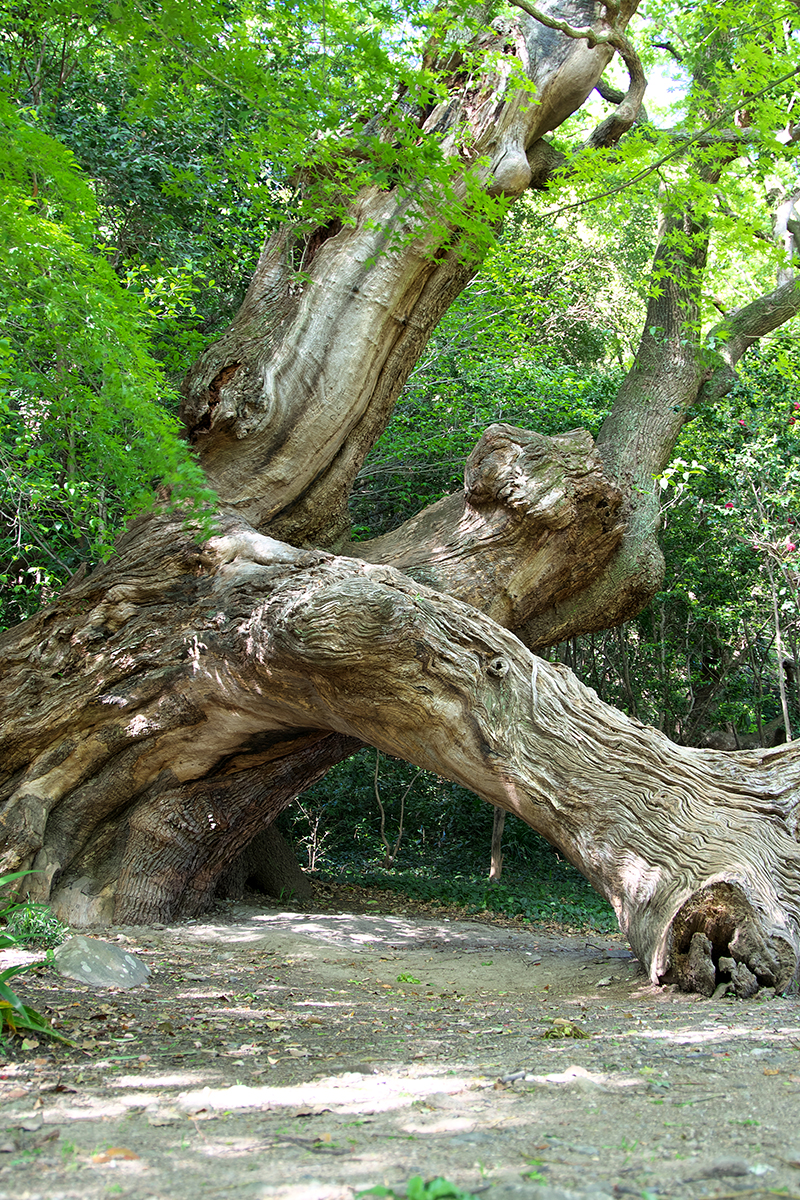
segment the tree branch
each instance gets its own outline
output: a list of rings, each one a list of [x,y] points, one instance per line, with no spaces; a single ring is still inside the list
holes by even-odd
[[[735,381],[735,368],[748,348],[765,335],[772,332],[800,313],[800,280],[793,278],[781,284],[768,294],[761,296],[727,316],[710,331],[706,339],[706,345],[717,349],[723,361],[703,387],[701,395],[705,399],[715,399],[727,393]]]
[[[601,97],[609,103],[618,105],[622,103],[625,97],[626,93],[610,84],[602,77],[594,89]]]
[[[587,40],[591,48],[600,45],[609,45],[616,49],[621,50],[620,41],[627,42],[627,38],[610,22],[608,31],[604,33],[599,31],[597,25],[577,27],[544,13],[527,0],[510,0],[514,5],[520,8],[534,19],[545,26],[577,40]],[[615,17],[618,10],[618,5],[605,4],[607,11],[614,11]]]
[[[662,49],[666,51],[679,63],[683,64],[683,57],[671,42],[654,42],[652,47]]]
[[[444,498],[383,537],[350,545],[347,551],[362,560],[391,565],[428,586],[465,601],[507,627],[515,628],[535,614],[567,600],[604,570],[622,538],[624,527],[619,518],[620,493],[603,478],[602,463],[587,432],[580,430],[552,438],[498,423],[488,428],[465,463],[464,492]]]
[[[591,26],[576,27],[543,12],[527,0],[511,0],[514,4],[543,25],[578,40],[586,40],[590,48],[607,45],[619,53],[626,65],[630,81],[628,91],[619,101],[617,110],[598,126],[582,148],[598,148],[614,145],[624,133],[630,129],[638,116],[647,85],[642,63],[631,42],[616,23],[619,13],[619,3],[615,0],[604,4],[609,19],[606,31],[601,31],[597,23]]]
[[[619,184],[581,200],[544,212],[542,217],[553,217],[582,207],[588,204],[619,194],[656,173],[668,162],[686,152],[689,147],[696,144],[708,144],[703,141],[720,123],[740,109],[742,104],[757,99],[800,74],[800,66],[773,81],[762,89],[739,100],[722,111],[698,133],[686,135],[685,142],[661,157],[656,162],[641,170]],[[745,143],[747,136],[743,137],[743,131],[726,131],[723,135],[716,135],[722,140]],[[675,139],[680,135],[675,131],[669,135]],[[750,140],[757,140],[757,135],[750,134]]]

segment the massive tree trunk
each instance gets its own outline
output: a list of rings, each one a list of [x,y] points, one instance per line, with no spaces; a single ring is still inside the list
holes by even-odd
[[[313,778],[318,762],[364,741],[456,781],[525,820],[551,840],[612,903],[631,944],[655,980],[671,977],[713,991],[721,957],[743,963],[760,984],[782,987],[793,977],[800,948],[800,848],[797,841],[800,747],[737,754],[682,748],[602,703],[567,671],[535,657],[515,636],[473,607],[420,584],[392,568],[272,541],[234,520],[200,553],[175,525],[151,518],[130,532],[116,564],[31,621],[7,648],[5,690],[16,709],[17,745],[6,750],[11,796],[3,812],[7,868],[31,863],[43,873],[40,888],[70,915],[81,892],[95,896],[84,914],[127,922],[196,914],[208,904],[224,859],[297,792],[298,778]]]
[[[231,864],[280,811],[330,767],[364,742],[457,781],[542,831],[608,898],[653,980],[671,978],[705,992],[730,979],[741,995],[758,986],[784,987],[796,972],[800,949],[800,861],[797,836],[799,752],[793,747],[734,755],[682,748],[604,705],[568,673],[530,652],[582,630],[602,628],[640,609],[660,583],[652,475],[665,464],[690,405],[738,361],[748,338],[780,323],[775,313],[800,306],[791,281],[773,306],[736,315],[716,337],[730,352],[714,374],[688,337],[706,243],[692,227],[692,250],[666,235],[659,252],[675,281],[652,306],[639,359],[596,446],[583,430],[551,438],[502,425],[490,427],[466,463],[464,493],[442,501],[384,538],[356,546],[348,542],[347,499],[351,484],[438,318],[477,268],[444,213],[423,226],[396,187],[361,191],[348,216],[301,235],[288,228],[267,243],[241,311],[228,334],[208,350],[185,382],[184,422],[221,504],[217,535],[200,545],[173,512],[146,515],[130,526],[109,563],[67,587],[54,604],[2,638],[2,754],[0,758],[0,872],[32,866],[31,891],[69,920],[134,922],[194,915],[207,908]],[[537,87],[535,105],[519,89],[503,102],[501,74],[464,83],[454,67],[451,102],[419,117],[421,136],[437,134],[489,190],[512,199],[547,174],[550,157],[542,136],[585,100],[612,51],[523,17],[498,23],[483,48],[517,55]],[[574,0],[560,12],[576,27],[594,21],[594,5]],[[617,44],[630,12],[613,17]],[[668,213],[665,230],[692,217]],[[608,31],[611,7],[594,29]]]

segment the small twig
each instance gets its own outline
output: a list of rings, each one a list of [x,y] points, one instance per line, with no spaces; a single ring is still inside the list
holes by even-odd
[[[202,1130],[201,1130],[195,1117],[191,1117],[192,1124],[194,1125],[196,1131],[203,1141],[208,1142],[208,1139]]]
[[[312,1152],[339,1156],[351,1153],[349,1149],[336,1147],[322,1143],[317,1139],[309,1139],[286,1135],[276,1135],[269,1140],[268,1145],[275,1146],[284,1143],[289,1143],[297,1145]]]
[[[376,749],[376,758],[373,784],[375,797],[379,807],[381,819],[379,836],[386,851],[386,866],[391,868],[398,853],[403,831],[405,800],[423,768],[419,768],[401,796],[399,828],[393,850],[385,834],[385,811],[381,800],[378,781],[380,758],[380,751]]]
[[[380,796],[378,781],[380,758],[380,751],[376,749],[376,755],[373,785],[375,797],[379,807],[381,817],[379,835],[382,842],[386,850],[388,860],[390,853],[390,848],[387,840],[385,836],[385,811]]]

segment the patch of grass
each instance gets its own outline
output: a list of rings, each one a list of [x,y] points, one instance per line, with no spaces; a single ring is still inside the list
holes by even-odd
[[[404,1192],[399,1192],[381,1185],[356,1193],[356,1200],[370,1196],[381,1197],[387,1200],[455,1200],[477,1200],[474,1194],[465,1191],[441,1177],[426,1182],[421,1176],[414,1176],[409,1180]]]
[[[15,906],[8,916],[6,922],[6,930],[13,938],[16,944],[31,948],[53,948],[61,944],[69,935],[69,930],[58,918],[54,916],[47,906],[33,902],[29,898]]]
[[[563,863],[572,876],[557,878],[517,872],[497,884],[489,884],[485,876],[469,873],[440,874],[432,864],[390,869],[376,863],[363,863],[356,867],[349,862],[340,871],[320,873],[322,878],[392,891],[424,902],[463,907],[470,913],[491,912],[535,922],[548,921],[570,928],[589,929],[601,932],[611,932],[617,929],[616,917],[610,905],[596,893],[577,871]]]

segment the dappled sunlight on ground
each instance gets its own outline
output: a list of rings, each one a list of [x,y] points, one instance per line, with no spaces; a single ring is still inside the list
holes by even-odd
[[[258,913],[242,908],[243,920],[233,931],[230,926],[194,923],[184,928],[185,939],[243,946],[263,943],[266,938],[271,945],[275,934],[289,934],[309,942],[358,950],[369,950],[379,945],[400,949],[438,941],[456,951],[459,947],[474,949],[476,941],[485,945],[511,943],[520,936],[518,932],[501,927],[477,926],[468,934],[456,923],[445,918],[439,921],[381,914],[333,913],[317,913],[309,914],[286,911]]]
[[[649,1194],[664,1200],[712,1200],[745,1189],[751,1200],[762,1200],[752,1183],[762,1175],[786,1196],[800,1195],[800,1149],[795,1117],[800,1101],[800,1011],[796,997],[760,1003],[710,1002],[644,983],[638,963],[620,940],[606,935],[556,936],[551,931],[355,914],[310,914],[248,909],[218,921],[159,930],[123,930],[116,936],[153,968],[149,984],[128,992],[98,991],[38,970],[24,998],[52,1015],[77,1044],[72,1050],[39,1042],[0,1069],[0,1200],[106,1200],[115,1193],[137,1200],[354,1200],[354,1191],[380,1184],[402,1192],[411,1175],[444,1175],[468,1190],[508,1187],[496,1200],[536,1198],[545,1182],[554,1190],[547,1200],[582,1199],[590,1179],[600,1190],[592,1200]]]
[[[322,1105],[338,1113],[385,1112],[406,1107],[433,1094],[452,1094],[472,1085],[472,1081],[456,1076],[426,1076],[415,1078],[410,1075],[397,1076],[389,1074],[364,1076],[354,1073],[350,1078],[346,1075],[302,1084],[295,1087],[255,1087],[240,1085],[218,1089],[208,1088],[180,1095],[177,1103],[186,1110],[267,1107],[271,1108],[303,1105]]]

